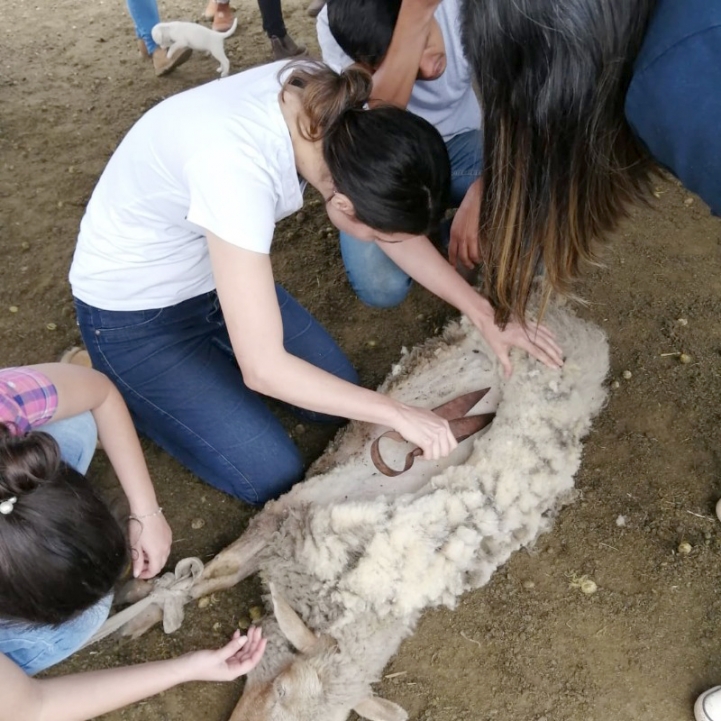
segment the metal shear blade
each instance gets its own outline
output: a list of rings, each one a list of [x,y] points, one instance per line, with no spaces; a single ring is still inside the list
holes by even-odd
[[[478,414],[469,416],[465,415],[490,391],[489,387],[465,394],[434,408],[433,412],[449,421],[451,431],[458,442],[462,441],[480,431],[492,422],[495,413]],[[416,457],[422,455],[422,448],[416,447],[406,455],[404,468],[400,470],[391,469],[383,460],[380,453],[379,444],[382,438],[403,442],[406,440],[396,431],[388,431],[375,439],[371,447],[371,458],[377,470],[389,477],[397,477],[411,468]]]

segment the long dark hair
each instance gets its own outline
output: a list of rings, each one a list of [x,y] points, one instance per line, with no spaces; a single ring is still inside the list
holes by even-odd
[[[106,596],[129,565],[129,549],[123,529],[86,478],[62,461],[58,445],[50,435],[36,430],[16,437],[6,425],[0,423],[0,503],[16,497],[10,513],[0,516],[0,618],[39,624],[59,624],[69,620]]]
[[[546,281],[542,309],[552,290],[568,295],[583,265],[596,260],[596,242],[603,239],[625,214],[629,205],[648,190],[651,162],[624,118],[624,101],[632,73],[632,67],[656,0],[466,0],[464,43],[477,80],[484,117],[484,166],[480,229],[481,251],[484,267],[483,289],[496,308],[496,320],[502,324],[513,318],[523,321],[535,277],[543,268]]]
[[[448,202],[450,183],[450,163],[445,143],[436,129],[425,120],[397,107],[384,106],[365,109],[372,87],[371,75],[362,69],[350,68],[339,74],[321,63],[298,61],[284,82],[283,91],[292,86],[300,89],[306,123],[301,129],[306,139],[322,142],[323,154],[337,191],[346,195],[353,204],[357,220],[376,230],[436,237]]]

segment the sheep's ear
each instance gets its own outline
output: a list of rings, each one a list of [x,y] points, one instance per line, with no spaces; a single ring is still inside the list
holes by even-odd
[[[406,711],[399,705],[387,700],[377,697],[368,697],[356,705],[353,709],[358,715],[370,721],[407,721],[408,715]]]
[[[301,619],[282,596],[277,593],[273,584],[269,584],[275,616],[282,632],[288,640],[296,649],[302,653],[307,653],[314,647],[318,640],[315,634],[305,625]]]

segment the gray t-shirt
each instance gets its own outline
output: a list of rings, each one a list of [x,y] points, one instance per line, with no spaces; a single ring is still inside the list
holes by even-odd
[[[447,65],[445,72],[437,79],[429,81],[416,80],[407,109],[432,123],[447,142],[453,136],[472,130],[479,130],[481,126],[481,113],[478,101],[473,89],[470,67],[464,55],[461,40],[460,11],[460,0],[443,0],[435,12],[435,17],[440,27],[446,47]],[[354,62],[338,45],[329,28],[327,7],[324,7],[317,19],[317,33],[323,61],[338,72]]]

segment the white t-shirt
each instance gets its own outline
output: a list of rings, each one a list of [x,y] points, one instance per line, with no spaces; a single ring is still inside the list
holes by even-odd
[[[460,0],[442,0],[434,15],[440,27],[445,42],[447,65],[445,72],[437,79],[430,81],[416,80],[407,109],[433,124],[446,141],[452,137],[463,132],[481,129],[481,113],[478,101],[473,89],[471,71],[463,51],[461,35]],[[341,49],[329,29],[327,5],[318,15],[316,23],[318,39],[324,61],[338,72],[354,61]]]
[[[171,306],[215,288],[205,234],[206,230],[241,248],[268,254],[276,222],[302,208],[302,188],[297,174],[290,134],[280,109],[278,74],[287,60],[255,68],[172,96],[151,109],[132,127],[111,158],[94,191],[83,218],[70,274],[73,294],[82,301],[105,310],[141,310]]]

